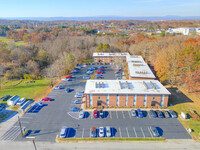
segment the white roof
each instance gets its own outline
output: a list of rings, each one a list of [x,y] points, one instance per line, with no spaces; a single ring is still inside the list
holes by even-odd
[[[138,62],[145,63],[144,58],[143,60],[142,56],[136,55],[127,55],[126,58],[127,62],[132,62],[130,61],[134,62]]]
[[[138,94],[157,95],[170,95],[171,93],[157,80],[87,80],[85,88],[85,94]]]
[[[128,62],[128,65],[129,73],[131,77],[140,78],[146,78],[153,79],[157,78],[155,76],[149,67],[144,61],[143,63],[137,62]]]
[[[131,54],[128,53],[93,53],[93,57],[100,56],[114,56],[112,57],[121,56],[126,56]]]

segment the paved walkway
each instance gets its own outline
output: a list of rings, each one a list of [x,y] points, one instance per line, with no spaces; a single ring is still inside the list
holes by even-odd
[[[108,150],[153,150],[157,149],[162,150],[199,150],[200,148],[200,144],[196,143],[192,140],[174,140],[176,141],[160,142],[95,142],[75,143],[77,142],[71,143],[60,143],[40,142],[35,142],[36,148],[39,150],[72,150],[76,149],[81,150],[103,150],[101,149]],[[32,141],[30,142],[0,142],[0,148],[3,150],[8,150],[12,149],[17,150],[21,150],[25,148],[27,150],[34,150],[34,146]]]

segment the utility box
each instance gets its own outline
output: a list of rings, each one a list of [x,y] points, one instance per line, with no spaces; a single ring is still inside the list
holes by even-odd
[[[187,118],[187,114],[186,114],[183,112],[181,112],[181,116],[185,121]]]

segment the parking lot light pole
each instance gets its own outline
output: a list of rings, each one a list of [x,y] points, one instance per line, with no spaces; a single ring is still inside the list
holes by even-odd
[[[20,128],[21,134],[22,138],[23,136],[23,134],[21,124],[19,116],[18,115],[18,120]]]

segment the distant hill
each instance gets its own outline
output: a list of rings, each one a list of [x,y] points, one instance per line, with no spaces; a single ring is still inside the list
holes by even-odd
[[[131,17],[113,16],[103,16],[79,17],[0,17],[0,19],[17,20],[29,20],[46,21],[64,20],[75,21],[91,21],[108,20],[138,20],[153,21],[170,20],[200,20],[200,16],[175,16],[171,15],[173,16],[154,16],[150,17],[146,16],[147,17]]]

